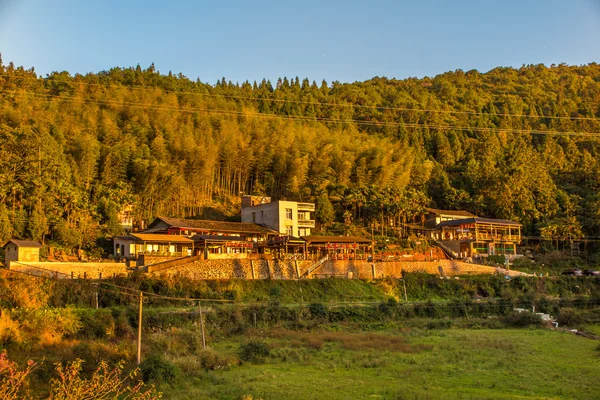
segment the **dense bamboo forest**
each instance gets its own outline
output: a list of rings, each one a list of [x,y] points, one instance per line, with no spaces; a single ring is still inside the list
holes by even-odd
[[[49,237],[66,246],[92,246],[98,237],[118,232],[117,213],[130,203],[136,217],[148,220],[157,215],[188,217],[200,216],[206,207],[235,210],[241,193],[270,195],[274,198],[317,202],[317,217],[325,224],[335,221],[365,226],[384,216],[399,221],[412,221],[427,206],[446,209],[464,209],[481,216],[520,221],[529,235],[576,237],[600,237],[600,66],[530,65],[519,68],[497,68],[486,73],[459,70],[432,77],[397,80],[380,77],[356,83],[324,82],[284,78],[276,81],[233,83],[224,78],[213,85],[170,73],[163,75],[153,67],[116,68],[84,75],[56,72],[42,78],[33,70],[0,63],[0,242],[12,236],[42,240]]]

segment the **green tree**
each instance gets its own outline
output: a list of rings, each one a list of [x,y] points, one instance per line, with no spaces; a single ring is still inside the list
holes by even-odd
[[[12,227],[6,207],[4,204],[0,203],[0,246],[4,244],[8,240],[12,237],[13,232],[12,231]]]
[[[29,216],[27,227],[27,235],[33,240],[43,243],[45,235],[48,230],[48,226],[46,217],[41,202],[36,202],[34,207]]]
[[[328,193],[323,193],[316,199],[316,204],[315,215],[318,222],[326,229],[334,220],[335,215],[333,206],[327,194]]]

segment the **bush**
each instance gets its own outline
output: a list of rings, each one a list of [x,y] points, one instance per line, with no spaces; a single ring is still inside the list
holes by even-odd
[[[239,353],[239,358],[244,361],[256,363],[263,362],[265,357],[269,356],[270,353],[268,345],[263,341],[257,340],[250,340],[240,346]]]
[[[210,349],[200,351],[198,356],[201,365],[203,369],[207,370],[215,370],[223,368],[229,366],[229,359],[222,357],[215,351]]]
[[[448,319],[437,319],[427,323],[426,328],[426,329],[431,330],[450,329],[453,325],[453,324],[452,320]]]
[[[78,311],[79,317],[81,322],[81,326],[78,332],[78,336],[82,338],[93,339],[103,339],[109,336],[113,336],[115,332],[115,322],[110,310],[105,309],[95,310],[83,309]]]
[[[572,326],[576,326],[583,322],[582,316],[580,312],[573,308],[561,308],[557,317],[557,322],[561,325]]]
[[[173,384],[179,375],[179,369],[172,363],[158,356],[150,356],[140,364],[140,368],[142,375],[143,381],[147,383],[151,382],[159,384],[164,383]]]
[[[311,303],[308,307],[313,318],[326,318],[328,313],[327,314],[327,309],[325,305],[321,303]]]
[[[520,327],[538,326],[543,326],[543,321],[539,315],[527,311],[523,312],[519,312],[513,311],[504,318],[505,322],[508,326],[522,328]]]

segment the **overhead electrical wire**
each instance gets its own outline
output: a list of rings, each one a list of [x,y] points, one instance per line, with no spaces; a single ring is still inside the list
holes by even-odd
[[[529,130],[508,128],[488,127],[473,127],[449,125],[390,122],[368,121],[353,119],[337,119],[325,117],[288,116],[275,114],[255,113],[251,112],[208,108],[202,109],[162,106],[133,102],[96,99],[81,97],[47,94],[40,94],[28,92],[20,92],[0,90],[0,93],[11,93],[17,96],[22,96],[27,95],[38,98],[51,98],[72,103],[92,103],[117,106],[127,106],[137,108],[192,113],[212,114],[221,115],[232,115],[236,116],[311,122],[324,122],[342,124],[354,124],[364,126],[379,126],[413,128],[423,128],[441,130],[452,130],[478,132],[497,132],[527,134],[533,135],[572,136],[590,136],[595,137],[600,135],[594,132],[586,132],[547,130]]]
[[[339,107],[365,109],[395,111],[423,112],[432,113],[458,114],[478,116],[496,116],[522,118],[545,119],[595,121],[600,122],[600,119],[593,117],[550,116],[544,116],[521,114],[480,112],[474,111],[442,110],[432,109],[367,105],[336,103],[270,98],[204,93],[185,91],[170,90],[159,86],[136,86],[126,85],[120,82],[103,84],[98,83],[80,82],[67,82],[54,80],[46,78],[36,78],[16,77],[12,75],[4,74],[0,74],[0,78],[9,76],[14,79],[41,81],[45,83],[53,83],[71,85],[78,85],[93,86],[109,88],[118,86],[132,90],[143,91],[152,91],[161,90],[166,93],[191,95],[205,97],[244,100],[299,104],[333,107]]]

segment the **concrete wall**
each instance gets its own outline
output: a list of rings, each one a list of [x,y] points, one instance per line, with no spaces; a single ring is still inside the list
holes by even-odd
[[[280,200],[274,202],[247,207],[242,207],[242,222],[246,222],[262,224],[283,234],[287,234],[287,227],[292,227],[292,236],[309,236],[311,232],[311,225],[299,224],[298,215],[299,207],[297,202]],[[286,209],[292,209],[292,219],[286,219]],[[315,210],[301,209],[301,212],[307,212],[310,216],[310,212]],[[301,235],[299,231],[300,226],[306,231]]]
[[[57,278],[70,278],[72,272],[74,278],[84,278],[84,276],[89,279],[99,279],[101,274],[102,278],[110,278],[116,275],[127,275],[126,265],[123,263],[103,263],[73,262],[28,262],[24,263],[12,261],[9,269],[32,274],[37,275],[53,276],[53,272]]]
[[[261,224],[285,234],[285,229],[281,227],[279,216],[279,207],[278,202],[271,202],[273,203],[268,203],[242,208],[241,218],[242,222]],[[254,212],[254,218],[252,217]]]

